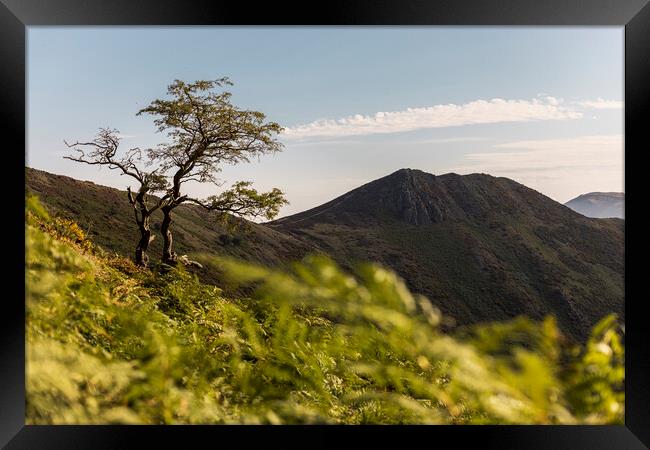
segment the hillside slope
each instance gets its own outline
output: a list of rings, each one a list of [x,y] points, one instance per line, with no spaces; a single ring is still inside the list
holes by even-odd
[[[510,322],[476,326],[458,335],[442,333],[439,315],[415,299],[395,275],[379,267],[366,267],[354,277],[341,271],[327,258],[309,258],[289,271],[269,270],[245,263],[204,258],[205,264],[219,263],[230,276],[264,286],[253,299],[227,296],[215,285],[202,284],[181,267],[163,274],[136,267],[133,262],[92,244],[74,222],[50,216],[34,197],[27,198],[25,248],[26,316],[25,419],[28,424],[576,424],[623,423],[625,407],[623,352],[616,318],[607,316],[596,328],[585,346],[569,346],[550,318],[539,324],[523,318]],[[415,313],[422,306],[426,314]]]
[[[210,214],[195,206],[179,207],[175,222],[175,244],[179,254],[210,253],[235,257],[269,266],[283,266],[310,253],[324,252],[348,270],[361,261],[373,261],[392,269],[402,277],[412,291],[426,296],[447,315],[461,325],[494,320],[503,320],[522,315],[540,319],[549,313],[556,316],[562,329],[575,338],[583,340],[591,326],[604,315],[614,312],[624,319],[624,251],[623,220],[587,218],[529,188],[508,179],[479,174],[462,176],[454,174],[436,176],[415,170],[404,169],[374,181],[316,208],[265,224],[238,221],[248,230],[229,231]],[[125,192],[32,169],[26,169],[27,190],[36,193],[50,210],[60,212],[78,222],[97,244],[126,256],[132,255],[136,234]],[[219,274],[207,267],[198,272],[205,281],[215,281]],[[151,243],[151,254],[154,259],[161,253],[160,238]],[[160,215],[156,215],[152,227],[160,227]]]
[[[127,192],[83,181],[26,167],[26,190],[37,194],[42,202],[50,211],[62,214],[76,221],[93,241],[105,248],[126,256],[132,256],[138,237],[138,232],[133,220],[133,210],[127,200]],[[215,215],[193,205],[181,205],[174,213],[174,245],[178,254],[190,254],[207,253],[231,256],[268,265],[281,265],[300,258],[313,250],[310,246],[294,238],[267,227],[243,220],[234,220],[238,224],[235,229],[231,229],[218,221]],[[162,252],[162,241],[158,235],[149,248],[152,259],[159,259]],[[158,210],[152,218],[152,229],[158,231],[163,215]],[[206,269],[202,274],[209,277],[211,273]]]
[[[376,261],[396,271],[413,291],[421,293],[462,324],[505,319],[523,314],[537,319],[551,312],[557,316],[562,327],[576,337],[583,339],[591,325],[606,312],[624,313],[623,277],[623,221],[615,219],[588,219],[537,192],[511,180],[480,174],[462,176],[455,174],[436,176],[417,170],[403,169],[358,188],[319,207],[268,223],[275,229],[317,246],[332,256],[346,268],[361,260]]]

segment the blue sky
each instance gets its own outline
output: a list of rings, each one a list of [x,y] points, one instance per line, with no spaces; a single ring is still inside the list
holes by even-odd
[[[407,166],[436,174],[481,172],[512,178],[562,202],[589,191],[623,191],[623,27],[579,27],[85,27],[29,27],[28,32],[28,166],[124,189],[131,181],[106,169],[80,165],[62,158],[67,152],[62,140],[90,140],[101,125],[120,129],[124,147],[150,147],[166,139],[155,131],[150,117],[135,117],[136,111],[165,94],[166,86],[176,78],[189,81],[230,76],[234,104],[257,109],[287,128],[281,136],[285,151],[245,165],[224,168],[221,178],[228,183],[243,179],[253,181],[259,189],[282,188],[291,203],[282,210],[281,216],[319,205],[362,184]],[[217,186],[191,186],[192,194],[205,196],[219,192]]]

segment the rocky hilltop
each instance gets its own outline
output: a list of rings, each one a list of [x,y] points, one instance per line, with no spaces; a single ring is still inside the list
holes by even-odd
[[[352,267],[356,261],[375,261],[393,269],[402,276],[413,291],[424,294],[446,313],[462,323],[508,318],[522,314],[537,318],[550,314],[556,315],[562,325],[576,336],[584,336],[590,325],[606,312],[624,313],[623,274],[623,221],[618,219],[595,219],[587,218],[536,191],[509,179],[482,174],[461,175],[453,174],[435,175],[412,169],[401,169],[385,177],[366,184],[316,208],[268,223],[270,227],[313,245],[334,257],[342,265]]]

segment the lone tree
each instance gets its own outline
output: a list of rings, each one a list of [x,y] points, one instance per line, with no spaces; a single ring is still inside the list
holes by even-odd
[[[76,151],[76,155],[64,156],[65,159],[92,165],[102,165],[114,170],[120,170],[122,175],[127,175],[138,181],[139,185],[135,196],[129,185],[127,189],[128,201],[134,207],[135,220],[140,233],[140,237],[135,252],[135,260],[137,264],[146,267],[148,263],[147,249],[154,237],[151,233],[150,226],[150,216],[170,199],[167,193],[151,204],[151,195],[156,192],[165,192],[170,185],[158,169],[147,171],[143,170],[138,166],[142,164],[142,153],[138,147],[130,149],[122,156],[118,156],[118,150],[120,139],[118,131],[114,129],[102,128],[92,142],[77,142],[70,144],[64,141],[68,148],[72,148]]]
[[[184,203],[191,203],[224,215],[231,214],[242,217],[257,217],[274,218],[282,205],[287,203],[281,191],[275,188],[269,192],[261,193],[252,188],[250,182],[236,182],[230,189],[206,199],[193,198],[184,193],[183,185],[188,182],[209,183],[222,186],[217,176],[223,165],[249,162],[250,158],[280,151],[283,145],[273,137],[283,130],[278,123],[266,121],[266,115],[257,111],[241,109],[230,103],[231,94],[225,91],[217,92],[218,88],[233,85],[227,77],[215,80],[202,80],[191,83],[176,80],[168,86],[169,99],[157,99],[136,114],[153,114],[159,132],[166,132],[170,142],[164,143],[146,151],[150,162],[171,178],[164,202],[160,206],[163,213],[161,228],[163,239],[162,262],[174,265],[178,258],[173,249],[172,223],[174,209]]]

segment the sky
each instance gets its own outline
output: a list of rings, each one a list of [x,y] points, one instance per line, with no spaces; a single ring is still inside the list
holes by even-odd
[[[157,98],[165,97],[167,85],[177,78],[186,81],[230,77],[233,104],[260,111],[285,128],[279,137],[284,151],[236,166],[225,166],[219,176],[225,186],[188,184],[191,195],[210,196],[238,180],[252,181],[258,190],[282,189],[290,203],[280,211],[280,217],[313,208],[363,184],[406,167],[440,175],[446,173],[484,173],[511,178],[563,203],[585,192],[624,192],[623,116],[623,27],[191,27],[29,27],[27,35],[27,166],[123,189],[134,182],[104,167],[82,165],[62,158],[69,152],[63,141],[90,141],[101,126],[119,129],[124,150],[134,147],[149,148],[167,140],[165,134],[157,133],[151,117],[136,116],[137,111]]]

